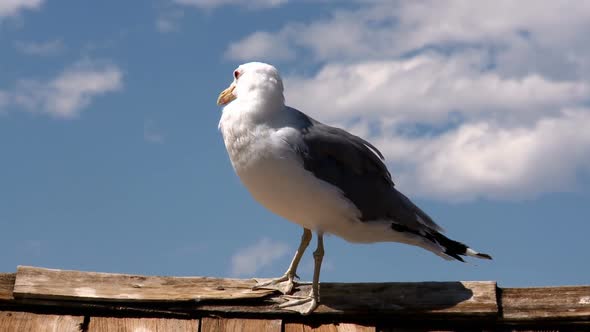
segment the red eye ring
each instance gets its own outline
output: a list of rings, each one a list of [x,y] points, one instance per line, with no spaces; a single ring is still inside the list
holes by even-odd
[[[235,70],[233,74],[235,79],[238,79],[240,75],[240,72],[237,70]]]

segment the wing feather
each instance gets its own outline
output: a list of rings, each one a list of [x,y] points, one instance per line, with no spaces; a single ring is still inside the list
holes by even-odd
[[[409,230],[417,234],[432,231],[443,231],[437,224],[408,198],[396,189],[390,174],[384,162],[382,153],[369,142],[344,130],[323,124],[294,109],[290,109],[301,119],[302,144],[296,148],[303,161],[304,167],[318,178],[339,188],[346,197],[354,203],[361,213],[361,220],[365,222],[390,220],[401,228]]]

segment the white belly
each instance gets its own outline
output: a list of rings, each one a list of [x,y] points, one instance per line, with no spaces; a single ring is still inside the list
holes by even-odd
[[[236,169],[237,174],[256,200],[271,211],[289,220],[309,229],[318,230],[337,234],[339,229],[346,223],[354,222],[358,217],[359,211],[341,193],[337,188],[318,179],[302,167],[301,163],[294,154],[286,158],[268,158],[260,159],[243,169]]]

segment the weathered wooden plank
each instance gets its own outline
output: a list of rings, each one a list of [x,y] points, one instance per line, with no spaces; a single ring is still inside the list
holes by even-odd
[[[282,323],[281,320],[271,319],[251,319],[205,317],[201,319],[201,325],[200,332],[223,332],[227,331],[238,332],[259,332],[263,331],[274,332],[281,332]]]
[[[498,307],[496,301],[496,282],[421,282],[419,283],[321,283],[320,288],[321,303],[312,315],[329,314],[350,314],[366,316],[389,315],[426,315],[438,317],[459,316],[494,317],[498,315]],[[284,314],[290,312],[283,309],[278,308],[278,304],[285,301],[281,295],[267,299],[266,303],[254,306],[244,306],[237,303],[233,305],[221,304],[204,304],[195,309],[203,311],[215,311],[219,312]],[[304,295],[309,293],[310,285],[300,285],[295,295]]]
[[[29,331],[42,332],[46,331],[75,332],[81,331],[81,327],[84,319],[80,316],[56,315],[52,315],[36,314],[24,312],[0,311],[0,332]]]
[[[61,270],[22,266],[18,266],[13,294],[15,298],[65,299],[82,301],[86,300],[99,301],[155,301],[162,302],[249,299],[260,298],[275,292],[271,290],[252,290],[255,280],[228,279],[201,277],[174,277],[146,276]]]
[[[175,319],[155,318],[123,318],[101,317],[91,317],[87,331],[90,332],[110,332],[114,331],[119,332],[135,332],[139,331],[144,332],[168,331],[181,332],[198,332],[199,326],[199,320],[192,319],[190,320]]]
[[[14,285],[15,281],[15,276],[17,276],[13,273],[0,273],[0,301],[3,300],[12,300],[13,298],[12,292],[13,292]]]
[[[169,302],[170,306],[161,306],[160,309],[198,310],[203,312],[266,313],[291,313],[277,307],[285,299],[271,290],[251,290],[254,280],[227,279],[200,277],[159,277],[57,270],[31,267],[18,267],[13,295],[20,300],[60,300],[126,302],[132,308],[134,302]],[[434,315],[493,316],[497,315],[496,290],[496,282],[421,282],[419,283],[322,283],[320,287],[321,304],[313,314],[357,314],[369,316],[395,314],[421,315],[425,314]],[[307,284],[298,286],[296,295],[307,295],[311,286]],[[237,302],[228,300],[265,298],[255,302]],[[179,301],[195,301],[194,305],[179,307]],[[218,300],[214,302],[197,303],[204,300]]]
[[[301,323],[285,323],[284,328],[284,332],[375,332],[376,328],[373,326],[368,326],[350,323],[339,323],[316,325],[312,325]]]
[[[564,319],[569,320],[573,319],[590,321],[590,286],[561,286],[559,287],[510,288],[503,289],[501,293],[501,300],[503,316],[503,320],[536,320],[541,319],[560,320]]]

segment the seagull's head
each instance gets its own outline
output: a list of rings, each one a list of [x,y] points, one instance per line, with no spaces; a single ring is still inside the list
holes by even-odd
[[[252,62],[241,65],[233,71],[233,81],[228,88],[221,92],[217,101],[217,105],[226,105],[235,100],[242,101],[256,101],[266,103],[284,103],[283,90],[283,85],[282,80],[278,71],[274,66],[265,63],[257,62]]]

